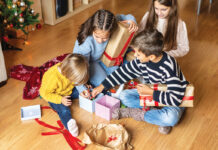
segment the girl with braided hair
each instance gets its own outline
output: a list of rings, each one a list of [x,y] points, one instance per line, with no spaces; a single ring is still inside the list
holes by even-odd
[[[91,84],[91,85],[95,87],[100,85],[101,83],[106,77],[108,75],[118,68],[117,66],[110,67],[106,67],[101,61],[100,59],[104,52],[110,37],[115,29],[118,27],[117,22],[120,21],[125,22],[129,24],[129,32],[134,32],[138,29],[135,18],[131,15],[130,14],[126,15],[118,15],[116,16],[108,10],[101,9],[97,11],[80,26],[80,30],[77,37],[74,48],[73,53],[78,53],[84,55],[87,59],[89,63],[90,78],[89,80]],[[81,85],[76,87],[81,96],[88,98],[90,96],[87,88],[85,85]]]

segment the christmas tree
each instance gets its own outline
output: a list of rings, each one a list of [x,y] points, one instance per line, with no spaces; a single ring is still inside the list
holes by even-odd
[[[39,15],[38,12],[36,15],[33,9],[31,9],[31,4],[32,6],[33,2],[28,0],[0,0],[0,40],[2,43],[2,45],[3,49],[8,48],[7,45],[8,47],[7,41],[8,43],[8,32],[7,34],[8,29],[16,29],[16,30],[20,29],[25,33],[23,34],[28,35],[29,31],[28,32],[27,28],[29,25],[33,25],[39,22],[39,20],[37,19]]]

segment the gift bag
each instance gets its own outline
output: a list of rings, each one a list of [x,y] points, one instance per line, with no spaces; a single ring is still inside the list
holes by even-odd
[[[84,133],[84,137],[82,141],[86,144],[94,144],[96,147],[96,149],[103,150],[131,150],[132,148],[132,146],[130,144],[130,136],[126,129],[121,125],[119,124],[101,124],[103,123],[94,125]]]
[[[194,86],[191,84],[189,84],[186,88],[185,94],[182,100],[182,102],[179,107],[192,107],[194,106],[193,101],[194,103]],[[166,106],[166,105],[159,103],[153,100],[153,96],[149,95],[140,95],[140,106],[144,106],[142,107],[149,106]],[[167,85],[163,84],[153,84],[155,85],[150,85],[151,88],[155,90],[164,91],[168,90],[167,89]]]
[[[128,24],[125,24],[119,21],[117,29],[114,31],[110,39],[109,40],[108,44],[105,50],[103,55],[102,56],[101,60],[107,67],[114,66],[119,66],[123,61],[123,57],[131,41],[134,34],[135,33],[130,33],[128,29]]]

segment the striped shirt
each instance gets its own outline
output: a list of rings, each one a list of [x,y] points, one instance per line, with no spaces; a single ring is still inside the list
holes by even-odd
[[[138,77],[143,76],[144,79],[146,84],[166,84],[167,86],[167,91],[161,91],[155,90],[153,93],[153,99],[158,102],[162,104],[173,106],[179,106],[181,103],[184,96],[185,90],[188,83],[185,78],[178,65],[175,59],[164,52],[163,51],[163,56],[161,60],[160,61],[156,63],[149,61],[150,62],[141,63],[137,58],[126,64],[122,66],[116,70],[103,81],[102,83],[106,89],[108,89],[115,86],[126,82],[130,80]]]

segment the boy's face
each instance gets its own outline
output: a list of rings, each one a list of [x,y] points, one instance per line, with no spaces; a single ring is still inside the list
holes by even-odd
[[[137,48],[134,47],[135,52],[134,56],[138,58],[139,59],[141,63],[146,63],[144,62],[152,61],[156,56],[153,55],[147,56]]]

